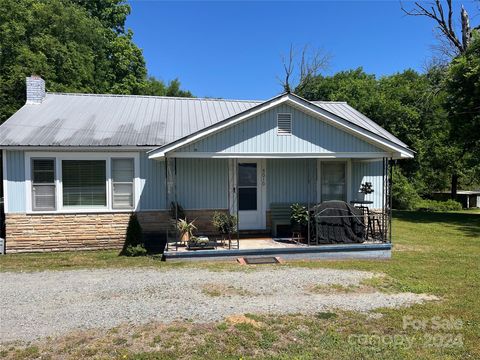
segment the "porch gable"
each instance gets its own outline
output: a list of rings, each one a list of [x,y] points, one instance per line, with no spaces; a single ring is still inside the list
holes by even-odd
[[[303,157],[357,157],[368,158],[380,157],[389,155],[385,150],[308,114],[290,105],[283,103],[271,109],[238,123],[178,148],[170,155],[178,157],[215,157],[252,156],[273,157],[289,155]],[[291,134],[278,133],[278,114],[291,114]]]

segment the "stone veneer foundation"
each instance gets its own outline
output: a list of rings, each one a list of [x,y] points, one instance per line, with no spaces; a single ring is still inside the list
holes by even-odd
[[[53,251],[108,249],[119,249],[123,246],[130,213],[90,213],[88,214],[6,214],[6,251],[10,253],[17,252],[30,252]],[[171,226],[171,222],[168,211],[147,211],[137,213],[139,221],[145,233],[164,233]],[[228,210],[185,210],[186,216],[190,220],[194,220],[200,234],[211,234],[215,232],[211,224],[211,219],[214,212]]]

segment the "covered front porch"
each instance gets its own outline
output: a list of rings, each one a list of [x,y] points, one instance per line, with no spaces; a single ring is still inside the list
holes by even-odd
[[[166,203],[170,205],[170,214],[173,225],[184,219],[196,227],[188,237],[177,227],[171,226],[166,235],[168,240],[165,254],[167,258],[217,257],[228,256],[284,254],[290,256],[310,256],[328,251],[332,253],[382,251],[390,251],[390,178],[391,164],[389,158],[340,158],[272,157],[267,158],[241,157],[188,158],[180,157],[165,157]],[[226,232],[214,225],[214,216],[219,213],[227,215],[235,222],[232,231]],[[292,207],[295,203],[308,215],[302,224],[296,224],[292,217]],[[332,210],[332,205],[342,202],[344,208]]]

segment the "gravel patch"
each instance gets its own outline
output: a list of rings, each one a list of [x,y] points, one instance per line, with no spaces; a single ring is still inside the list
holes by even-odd
[[[33,340],[40,337],[61,335],[75,329],[102,328],[111,328],[124,323],[140,324],[155,321],[169,322],[187,320],[198,322],[219,321],[230,315],[249,313],[269,313],[273,314],[296,313],[314,313],[322,311],[339,309],[365,312],[382,307],[394,308],[434,299],[429,296],[410,293],[388,294],[378,292],[366,293],[358,292],[317,294],[309,291],[313,286],[339,284],[344,286],[359,285],[362,280],[377,276],[373,273],[349,270],[284,268],[267,267],[253,271],[221,272],[198,269],[159,270],[155,269],[119,269],[52,271],[29,273],[1,273],[0,297],[0,342],[19,340]],[[203,289],[217,287],[219,293],[214,296]],[[235,289],[222,294],[223,289]]]

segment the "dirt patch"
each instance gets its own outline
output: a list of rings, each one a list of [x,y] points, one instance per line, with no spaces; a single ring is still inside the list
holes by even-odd
[[[251,291],[247,291],[246,289],[232,285],[228,285],[219,283],[209,283],[201,285],[202,293],[210,297],[214,297],[227,296],[225,297],[234,296],[248,296],[255,295]]]
[[[231,315],[233,316],[229,316],[226,318],[226,322],[233,325],[242,324],[247,324],[251,325],[256,328],[258,328],[262,327],[262,323],[256,320],[251,318],[244,315]]]

